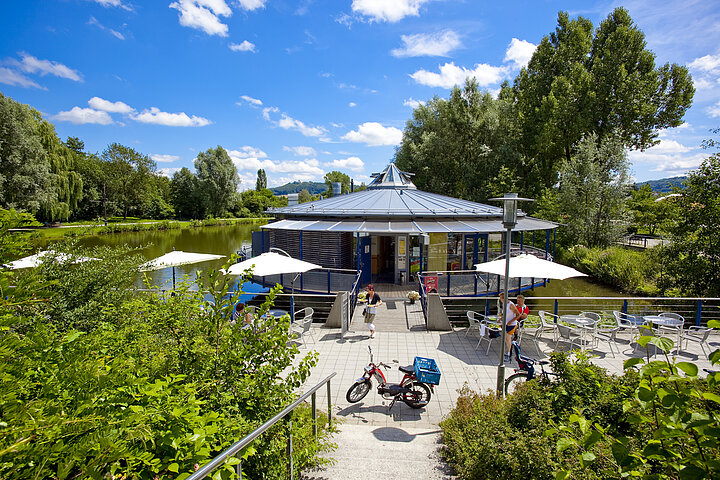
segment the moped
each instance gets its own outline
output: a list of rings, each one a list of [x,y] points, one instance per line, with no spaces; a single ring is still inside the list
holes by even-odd
[[[433,385],[420,381],[417,377],[413,366],[398,366],[399,370],[405,374],[399,383],[388,383],[380,367],[390,370],[390,366],[381,362],[374,364],[372,349],[369,345],[368,350],[370,354],[370,362],[364,369],[363,376],[357,379],[347,392],[346,398],[349,403],[356,403],[363,399],[371,389],[373,378],[378,382],[377,391],[384,399],[392,399],[389,409],[399,400],[405,403],[411,408],[418,409],[427,405],[431,397],[431,391],[433,391]]]

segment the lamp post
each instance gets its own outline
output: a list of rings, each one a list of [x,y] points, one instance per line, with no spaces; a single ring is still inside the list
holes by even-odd
[[[505,254],[506,260],[505,268],[504,285],[503,289],[505,302],[509,302],[509,278],[510,260],[512,229],[517,225],[517,201],[532,201],[532,199],[523,198],[519,198],[516,193],[506,193],[503,197],[489,199],[496,201],[503,201],[503,219],[502,223],[506,230]],[[502,317],[501,349],[497,377],[497,393],[498,397],[502,397],[505,377],[505,365],[504,360],[506,332],[506,309],[505,304],[501,304],[502,312],[498,312]]]

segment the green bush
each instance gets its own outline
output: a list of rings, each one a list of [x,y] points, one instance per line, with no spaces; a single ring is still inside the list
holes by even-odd
[[[557,452],[555,440],[543,434],[550,424],[565,418],[576,409],[581,409],[588,417],[603,421],[617,422],[624,429],[628,423],[619,422],[618,418],[622,413],[622,401],[631,389],[625,384],[634,382],[632,378],[621,380],[607,375],[602,369],[591,364],[586,356],[570,362],[565,354],[552,354],[552,370],[559,374],[559,381],[545,384],[538,381],[524,383],[507,399],[498,399],[493,391],[483,395],[463,389],[455,408],[441,424],[445,446],[443,454],[461,478],[477,480],[502,478],[555,479],[555,472],[575,461],[570,453]],[[588,476],[582,478],[599,478]]]
[[[616,286],[625,292],[648,295],[656,295],[658,290],[656,282],[660,269],[656,260],[652,256],[652,252],[630,250],[622,247],[596,248],[590,248],[580,245],[576,245],[564,252],[562,258],[572,266],[609,285]]]
[[[183,282],[173,296],[132,292],[125,287],[137,262],[127,250],[81,252],[103,259],[64,267],[52,262],[20,276],[0,270],[0,284],[5,294],[0,302],[0,478],[107,478],[148,479],[185,477],[291,403],[317,361],[316,352],[301,357],[297,344],[287,344],[288,320],[262,321],[260,315],[273,304],[274,291],[257,314],[255,331],[239,329],[229,320],[239,292],[230,294],[231,279],[217,272],[206,272],[199,280],[201,290],[215,293],[212,304]],[[285,455],[287,427],[281,424],[252,443],[243,453],[243,470],[255,478],[286,478]],[[327,428],[321,426],[317,445],[310,431],[308,406],[294,412],[293,432],[297,470],[320,463],[319,451],[330,448]],[[217,478],[230,478],[231,469],[220,470]]]

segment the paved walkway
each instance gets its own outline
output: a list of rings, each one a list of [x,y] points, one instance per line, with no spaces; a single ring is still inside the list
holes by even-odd
[[[426,332],[419,302],[412,306],[402,299],[396,301],[395,309],[387,309],[390,299],[384,299],[387,306],[379,308],[376,322],[377,334],[370,340],[361,315],[362,305],[356,311],[349,331],[343,338],[338,329],[331,329],[318,325],[313,326],[314,342],[308,337],[301,351],[315,350],[319,352],[319,361],[306,385],[312,386],[333,372],[337,372],[331,383],[333,416],[342,422],[340,434],[334,439],[340,447],[332,456],[338,464],[319,472],[306,472],[306,479],[347,479],[351,471],[362,472],[362,478],[397,478],[390,464],[407,460],[404,478],[410,470],[420,478],[452,478],[437,454],[440,438],[439,423],[453,408],[461,388],[465,385],[476,391],[494,391],[497,379],[497,368],[500,352],[500,339],[493,340],[489,355],[484,355],[485,347],[476,350],[477,332],[471,332],[467,337],[465,328],[450,332]],[[346,391],[362,373],[369,360],[368,346],[372,346],[375,362],[381,361],[394,366],[412,364],[415,355],[436,359],[442,374],[440,385],[435,387],[433,396],[427,407],[415,410],[400,402],[388,410],[389,400],[383,399],[374,389],[360,402],[350,405],[345,398]],[[621,374],[623,361],[629,357],[645,355],[639,350],[635,355],[626,335],[620,345],[621,354],[613,358],[606,343],[593,352],[593,362],[613,373]],[[534,358],[545,358],[553,350],[554,342],[549,334],[539,342],[539,353],[532,340],[523,340],[523,353]],[[701,369],[711,367],[698,345],[690,343],[690,352],[682,352],[677,359],[696,362]],[[397,382],[403,377],[395,367],[385,372],[389,382]],[[324,387],[319,391],[318,405],[327,405]],[[710,344],[713,349],[720,347],[720,338],[712,336]],[[514,361],[506,368],[506,375],[513,373]],[[377,464],[371,469],[368,462],[377,457]],[[561,341],[559,350],[567,349]]]

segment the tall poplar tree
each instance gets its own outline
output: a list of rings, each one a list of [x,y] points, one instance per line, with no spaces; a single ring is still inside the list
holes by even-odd
[[[542,39],[526,68],[522,69],[512,88],[506,87],[501,95],[513,99],[521,122],[524,153],[531,161],[525,173],[541,179],[541,184],[547,187],[554,185],[561,160],[570,161],[573,149],[585,134],[595,133],[598,143],[611,136],[618,138],[625,148],[642,150],[655,145],[660,130],[681,125],[684,114],[691,105],[694,92],[692,80],[686,67],[668,63],[656,68],[654,54],[646,48],[645,35],[635,24],[625,8],[616,8],[595,31],[591,22],[581,16],[572,21],[567,13],[559,12],[557,30]]]
[[[216,148],[199,153],[194,163],[207,212],[217,218],[230,209],[233,198],[239,184],[239,177],[235,166],[225,149],[220,146]]]

